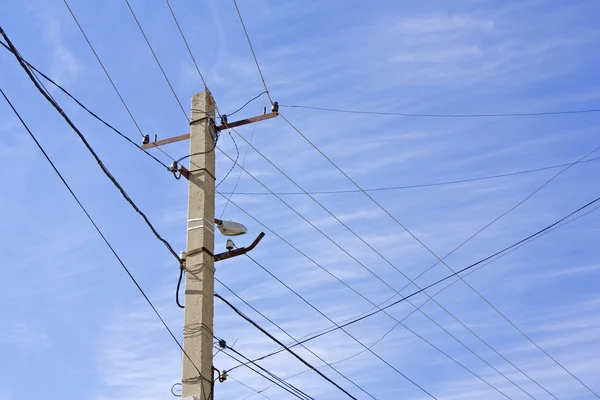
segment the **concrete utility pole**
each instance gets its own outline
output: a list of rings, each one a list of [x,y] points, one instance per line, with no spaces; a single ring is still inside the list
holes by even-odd
[[[211,392],[213,357],[214,275],[214,256],[215,168],[215,154],[214,150],[216,133],[214,121],[215,104],[210,92],[206,91],[194,95],[192,99],[190,130],[190,155],[188,206],[187,248],[186,269],[184,331],[183,347],[189,357],[183,356],[182,398],[190,397],[191,399],[210,400]],[[191,254],[191,249],[202,249]]]

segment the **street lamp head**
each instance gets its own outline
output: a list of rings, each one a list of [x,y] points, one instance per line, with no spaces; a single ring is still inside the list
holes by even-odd
[[[247,228],[243,224],[231,221],[226,221],[215,219],[215,222],[218,228],[222,235],[227,236],[235,236],[242,235],[247,233]]]

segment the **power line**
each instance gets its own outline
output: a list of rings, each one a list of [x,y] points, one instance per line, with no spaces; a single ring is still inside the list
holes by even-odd
[[[391,214],[379,203],[363,189],[316,146],[284,116],[279,113],[285,121],[325,158],[372,201],[389,216],[411,236],[418,242],[430,253],[434,256],[451,271],[455,271],[435,253]],[[516,329],[533,344],[537,347],[574,378],[598,397],[600,397],[579,379],[543,349],[528,336],[486,299],[474,288],[466,282],[465,283],[470,288],[482,299]],[[271,100],[266,83],[246,29],[238,6],[236,0],[233,0],[253,55],[264,86]],[[537,115],[545,115],[542,112]],[[586,110],[587,113],[592,110]],[[557,176],[563,172],[561,171]],[[600,109],[594,111],[600,111]],[[480,116],[484,116],[482,113]],[[569,168],[568,166],[565,170]]]
[[[77,18],[72,10],[66,0],[63,1],[77,26],[82,34],[92,52],[100,65],[113,88],[120,100],[139,132],[142,137],[146,137],[142,131],[133,115],[130,110],[127,104],[124,100],[100,58],[87,36],[82,26],[79,22]],[[168,155],[159,147],[155,147],[163,154]]]
[[[505,397],[510,398],[505,394],[496,387],[484,379],[479,375],[439,348],[422,336],[407,326],[403,325],[406,329],[421,340],[428,344],[465,370]],[[339,326],[341,326],[325,314],[296,291],[286,284],[260,263],[249,255],[245,255],[267,273],[290,291],[300,299],[324,317],[335,326]],[[341,327],[340,328],[342,331],[364,348],[363,352],[368,351],[381,360],[381,357],[374,353],[372,349],[373,345],[367,346]],[[520,388],[518,385],[498,371],[486,361],[482,359],[482,361],[491,367],[510,382],[514,385]],[[290,347],[294,347],[298,345],[305,346],[296,339],[293,339],[296,343],[290,345]],[[397,372],[414,384],[420,388],[416,383],[392,367]],[[325,364],[335,371],[338,371],[333,367],[333,363],[327,363]],[[231,369],[232,370],[240,366],[239,365]],[[401,321],[396,320],[399,325]],[[450,335],[456,340],[457,340],[454,336]],[[383,361],[388,365],[387,362]],[[449,334],[446,330],[445,332]]]
[[[414,283],[415,279],[411,279],[392,263],[376,249],[336,216],[327,208],[313,197],[309,195],[311,199],[345,228],[373,251],[383,260],[409,281],[402,290],[403,290],[411,284],[420,287]],[[448,335],[464,347],[475,356],[512,384],[531,397],[525,390],[478,354],[449,331],[411,302],[408,303],[415,308],[428,319]],[[280,201],[294,212],[336,246],[395,293],[400,295],[401,293],[352,255],[341,246],[280,198],[276,196]],[[505,395],[494,386],[463,365],[455,359],[411,329],[407,326],[403,324],[405,328],[438,351],[494,389]],[[450,311],[435,300],[433,301],[461,325],[472,333],[489,348],[502,357],[521,372],[523,372],[511,362],[503,356],[492,346],[476,334]],[[304,191],[302,187],[252,145],[242,136],[236,132],[240,138],[247,142],[251,147],[285,177],[292,182],[295,186]],[[348,285],[344,282],[338,279],[342,283],[361,297],[377,308],[376,304]],[[268,187],[242,167],[242,170],[265,188],[270,191]],[[543,388],[540,384],[524,373],[523,374],[539,386]],[[397,322],[401,322],[392,316],[386,313],[391,318]],[[376,357],[380,358],[377,354],[373,352]]]
[[[541,237],[559,228],[600,209],[600,206],[598,206],[588,211],[560,224],[545,232],[531,239],[487,262],[480,265],[476,268],[469,271],[462,277],[465,278],[475,272],[489,264],[498,260]],[[371,345],[368,347],[372,348],[379,343],[396,328],[401,324],[397,323]],[[347,361],[367,351],[368,350],[362,350],[352,355],[345,358],[329,363],[333,365]],[[457,279],[442,288],[431,296],[433,298],[456,283],[462,280]],[[286,380],[295,377],[310,371],[310,369],[305,370],[297,373],[282,379]],[[416,309],[401,319],[401,322],[405,320],[416,311]],[[381,306],[396,296],[392,296],[392,297],[378,305]],[[273,386],[272,384],[261,391],[262,392]],[[427,303],[431,299],[427,299],[423,304]]]
[[[444,118],[476,118],[499,117],[520,117],[539,116],[564,115],[594,113],[600,112],[600,109],[565,110],[561,111],[537,112],[511,113],[470,114],[431,114],[409,113],[384,112],[357,110],[348,110],[329,108],[317,107],[298,105],[280,105],[280,107],[297,108],[321,111],[341,113],[375,115],[392,116],[413,117]]]
[[[416,236],[394,217],[373,198],[366,192],[334,163],[305,136],[282,115],[285,121],[293,128],[335,167],[359,189],[385,212],[408,233],[441,262],[452,271],[452,269]],[[267,94],[272,103],[267,86],[251,42],[250,38],[246,29],[238,6],[236,0],[233,0],[239,17],[255,61],[258,70]],[[471,286],[466,284],[493,308],[496,312],[501,313],[496,308]],[[510,322],[507,317],[501,314],[506,320]],[[529,337],[529,341],[533,342]],[[545,389],[549,394],[552,394]],[[521,331],[523,335],[525,334]],[[538,384],[538,386],[543,387]]]
[[[254,392],[254,393],[248,396],[241,400],[245,400],[256,395],[260,395],[268,400],[272,400],[262,392],[267,391],[265,390],[260,391],[253,388],[241,381],[230,375],[228,375],[228,379],[231,379],[245,387]],[[269,386],[269,388],[275,386],[275,384],[273,384]]]
[[[227,173],[224,176],[218,183],[215,187],[215,189],[219,187],[229,176],[233,170],[234,170],[236,165],[239,160],[240,153],[239,150],[237,143],[235,139],[228,130],[228,134],[232,141],[235,147],[236,153],[236,157]]]
[[[557,164],[538,168],[500,174],[446,181],[419,184],[396,186],[392,186],[369,188],[365,188],[364,191],[369,192],[399,190],[419,188],[440,186],[457,184],[514,176],[548,170],[590,162],[599,161],[600,157],[597,157],[572,163]],[[288,195],[303,195],[307,194],[314,195],[339,194],[356,193],[363,193],[358,189],[343,189],[339,190],[322,191],[280,192],[274,193],[281,196]],[[273,195],[269,192],[237,192],[234,194],[251,196],[256,195]],[[227,195],[233,192],[222,192]]]
[[[144,134],[141,129],[124,100],[107,70],[104,65],[99,56],[92,45],[86,34],[68,3],[67,0],[63,0],[63,1],[72,17],[82,34],[91,50],[104,72],[111,84],[114,90],[124,106],[132,121],[136,127],[142,137],[144,137]]]
[[[186,111],[183,106],[176,93],[162,66],[149,41],[135,13],[129,2],[129,0],[125,0],[126,3],[140,31],[145,40],[145,41],[162,73],[163,76],[168,84],[169,87],[178,104],[186,119],[186,120],[190,121]]]
[[[268,89],[261,69],[255,52],[247,30],[244,22],[239,8],[236,0],[233,0],[240,21],[246,37],[248,43],[254,59],[255,63],[261,79],[266,93],[268,97],[271,104],[273,104],[273,101],[271,97]]]
[[[247,316],[219,294],[215,293],[215,297],[219,299],[232,309],[233,311],[252,325],[261,332],[279,345],[283,348],[295,358],[305,365],[310,368],[314,371],[320,376],[327,381],[337,388],[349,397],[355,400],[357,400],[356,398],[324,374],[309,363],[283,343]]]
[[[232,351],[237,355],[248,361],[253,365],[268,375],[274,378],[278,382],[282,385],[289,388],[292,393],[297,393],[299,398],[311,400],[315,400],[313,397],[307,394],[293,385],[279,377],[267,369],[261,366],[257,363],[253,362],[247,357],[240,353],[240,352],[229,346],[226,346],[228,350]]]
[[[206,91],[209,91],[208,87],[203,75],[200,70],[189,45],[186,39],[181,27],[171,6],[169,0],[166,0],[166,2],[171,14],[184,42],[189,54],[192,59],[196,69],[204,85]],[[187,113],[186,116],[187,118]]]
[[[423,292],[462,273],[472,269],[485,262],[519,247],[521,245],[526,243],[559,225],[564,221],[583,210],[600,201],[600,196],[584,205],[555,222],[519,241],[499,251],[476,262],[434,282],[412,293],[374,311],[370,312],[324,331],[299,341],[303,344],[350,325],[354,324],[381,312]],[[255,361],[261,360],[282,352],[284,350],[279,350],[253,360]],[[294,344],[289,347],[294,347]]]
[[[231,198],[235,192],[240,182],[243,171],[244,170],[240,169],[236,182],[232,190],[229,195],[221,213],[220,219],[222,219]],[[241,165],[243,167],[245,166],[247,155],[251,145],[248,145],[245,150]],[[256,130],[257,124],[253,124],[253,126],[249,142],[251,144],[253,140]],[[263,107],[264,105],[264,97],[263,99]],[[234,132],[238,132],[234,130]]]
[[[600,205],[590,210],[558,225],[539,235],[500,255],[499,256],[480,265],[476,268],[468,271],[463,277],[463,279],[484,267],[500,259],[526,245],[534,241],[559,228],[600,209]],[[431,299],[447,289],[456,283],[461,281],[460,279],[456,279],[436,292],[419,307],[422,307],[431,300]],[[396,328],[401,324],[397,323],[371,345],[368,347],[372,348],[380,342]],[[353,358],[365,352],[367,350],[362,350],[352,355],[331,363],[332,364],[337,364]],[[413,310],[407,315],[401,319],[401,322],[405,320],[417,311],[417,309]],[[378,305],[383,305],[395,297],[397,296],[394,295]],[[310,370],[304,370],[304,371],[284,379],[288,379]],[[360,315],[362,316],[377,308],[374,308]],[[313,336],[310,334],[301,339],[301,342],[305,337]],[[348,320],[354,319],[353,317]]]
[[[298,340],[296,339],[288,332],[279,325],[266,316],[236,293],[230,288],[222,282],[219,279],[215,278],[218,283],[219,283],[241,301],[276,327],[294,341],[298,344]],[[301,344],[302,347],[316,357],[327,366],[344,378],[364,393],[373,399],[378,400],[374,396],[334,367],[329,363],[307,347]],[[323,315],[325,314],[319,312]]]
[[[143,219],[151,230],[158,240],[162,242],[169,251],[177,260],[180,265],[182,261],[169,242],[164,239],[158,232],[143,212],[139,208],[126,192],[120,184],[114,177],[103,163],[81,132],[56,102],[42,89],[14,46],[2,28],[0,26],[0,34],[2,35],[18,61],[38,90],[63,118],[84,144],[87,149],[96,161],[104,174],[108,177],[111,182],[119,191],[123,197],[131,206]]]
[[[255,100],[262,96],[262,95],[268,93],[265,91],[261,92],[261,93],[249,100],[242,106],[236,110],[230,113],[226,114],[228,117],[233,115],[245,108],[248,105]]]
[[[182,352],[189,360],[197,371],[201,379],[205,379],[202,375],[199,368],[195,364],[184,349],[157,309],[129,270],[99,227],[88,212],[49,156],[23,119],[0,87],[0,92],[11,108],[38,148],[42,153],[54,171],[58,176],[63,184],[69,192],[109,249],[113,255],[117,260],[158,318],[173,340]],[[201,380],[201,385],[204,385],[203,380]],[[0,33],[4,34],[0,27]],[[7,42],[10,43],[7,38]]]
[[[445,257],[441,258],[434,252],[421,240],[368,193],[335,163],[316,146],[313,142],[288,120],[285,116],[280,113],[280,115],[288,125],[292,128],[302,137],[320,154],[355,186],[360,190],[376,205],[407,233],[411,236],[425,249],[438,260],[430,269],[439,263],[441,263],[454,273],[454,271],[444,260],[447,256],[455,251],[473,238],[485,229],[522,204],[557,177],[572,166],[567,166],[543,184],[532,193],[516,205],[485,226],[460,245]],[[520,329],[505,315],[471,285],[467,282],[463,280],[466,285],[524,337],[541,351],[566,372],[600,399],[600,396],[596,393],[553,357]],[[576,161],[581,161],[599,149],[600,147],[596,148]]]
[[[354,292],[372,305],[378,308],[378,306],[355,289],[353,288],[304,252],[267,226],[232,200],[230,202],[241,211],[259,224],[297,252],[336,280]],[[380,356],[371,350],[367,350],[376,357],[400,375],[419,388],[429,394],[418,384],[385,360]],[[449,356],[443,352],[431,343],[421,337],[420,338],[446,356]],[[358,343],[367,349],[367,346],[355,338],[350,335]],[[394,317],[386,312],[386,315],[398,322]],[[219,195],[226,199],[228,197],[217,191]],[[462,367],[465,367],[452,358],[448,357]],[[349,335],[345,330],[344,332]],[[249,255],[248,257],[252,259]],[[226,156],[229,156],[225,153]],[[336,323],[330,320],[331,322]]]
[[[168,166],[144,149],[142,149],[132,140],[126,135],[114,127],[96,114],[88,108],[83,104],[68,91],[63,87],[57,83],[52,79],[42,72],[21,56],[26,65],[60,90],[78,104],[82,108],[86,111],[92,116],[96,119],[115,132],[124,139],[128,142],[133,145],[138,149],[140,149],[146,154],[164,167],[168,169]],[[12,53],[12,50],[4,43],[0,42],[3,47]]]
[[[245,367],[265,379],[271,382],[272,384],[277,386],[299,399],[304,400],[309,397],[303,397],[299,394],[300,390],[296,388],[292,385],[286,382],[282,379],[278,377],[270,377],[275,375],[273,374],[270,376],[266,376],[265,373],[251,367],[249,364],[256,365],[258,364],[247,363]],[[226,355],[239,363],[244,363],[240,359],[230,354],[226,351],[221,351],[222,354]],[[257,393],[261,393],[257,391],[244,384],[242,384]],[[296,391],[287,386],[288,385],[292,386]],[[240,383],[242,382],[235,380]],[[286,383],[287,385],[282,384]]]
[[[451,267],[440,258],[418,238],[384,208],[343,171],[304,135],[286,118],[280,114],[284,120],[336,168],[359,189],[386,213],[410,235],[449,269],[454,271]],[[538,345],[504,315],[477,291],[472,286],[465,282],[471,289],[516,329],[532,343],[542,351],[563,369],[599,398],[599,396],[567,369]],[[246,29],[238,6],[236,0],[233,0],[253,55],[267,94],[268,90],[248,34]],[[586,110],[566,111],[560,113],[569,114],[587,112],[598,112],[600,109]],[[466,114],[454,114],[453,117],[466,117]],[[538,113],[535,115],[549,115],[553,113]],[[493,116],[491,115],[479,114],[476,116]],[[514,113],[510,116],[520,116],[520,114]],[[432,114],[428,116],[435,116],[436,114]],[[420,116],[426,116],[424,113]],[[442,116],[441,113],[436,116]],[[446,117],[451,115],[447,113]],[[528,114],[533,116],[533,113]],[[475,117],[475,114],[470,115]],[[418,114],[414,114],[416,117]]]
[[[298,129],[293,126],[289,120],[282,116],[287,123],[291,126],[302,136],[333,165],[368,197],[393,219],[408,233],[441,262],[445,265],[452,271],[454,271],[447,264],[410,231],[386,210],[381,205],[359,186],[320,150],[301,133]],[[243,21],[237,2],[234,0],[235,5],[247,38],[258,69],[265,88],[268,91],[263,75],[251,42]],[[468,286],[499,313],[501,312],[498,310],[478,292],[470,285]],[[507,317],[501,314],[506,320],[510,322]],[[530,341],[534,342],[529,338]]]

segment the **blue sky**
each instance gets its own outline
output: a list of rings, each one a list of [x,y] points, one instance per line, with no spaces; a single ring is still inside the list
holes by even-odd
[[[270,2],[238,1],[273,99],[281,104],[412,113],[511,113],[599,108],[600,100],[598,3],[594,1],[421,1]],[[0,104],[0,148],[2,193],[0,207],[3,275],[0,299],[0,400],[47,398],[66,399],[166,399],[181,373],[181,354],[34,145],[4,100]],[[419,184],[492,175],[577,161],[598,146],[600,114],[510,118],[447,119],[368,116],[283,108],[282,113],[362,188]],[[323,207],[305,195],[280,196],[322,234],[273,196],[234,195],[223,216],[247,224],[249,235],[235,239],[238,246],[248,244],[265,226],[271,230],[251,256],[337,323],[369,310],[373,306],[278,238],[278,234],[373,303],[383,302],[410,281],[330,216],[335,215],[411,280],[436,263],[436,259],[363,193],[314,196]],[[371,349],[438,399],[479,399],[528,398],[590,399],[596,397],[523,336],[465,283],[457,282],[427,303]],[[592,212],[486,266],[465,280],[536,343],[593,390],[600,394],[599,212]],[[38,93],[12,55],[0,50],[0,84],[174,331],[181,337],[183,313],[173,302],[178,266],[104,175],[64,121]],[[137,142],[140,136],[62,1],[31,0],[5,3],[0,22],[26,59],[62,84],[91,109]],[[530,174],[444,186],[372,192],[373,198],[441,258],[484,226],[519,203],[559,172],[560,168]],[[70,5],[144,133],[165,138],[187,132],[187,123],[124,2],[71,1]],[[221,112],[230,112],[264,90],[232,1],[170,1]],[[54,89],[53,94],[89,140],[112,173],[177,251],[185,249],[187,187]],[[355,186],[280,118],[237,130],[262,154],[250,148],[243,166],[254,178],[236,168],[219,189],[240,192],[266,192],[255,178],[276,193],[300,190],[266,160],[264,156],[307,191],[349,189]],[[460,269],[531,234],[598,196],[599,162],[575,165],[446,259],[450,267]],[[216,277],[296,338],[330,327],[329,322],[245,257],[218,263]],[[184,107],[203,87],[164,1],[131,0],[131,4]],[[367,351],[334,366],[377,399],[424,399],[429,397]],[[214,332],[250,358],[266,354],[278,347],[217,301]],[[369,347],[415,308],[405,302],[347,329]],[[339,330],[309,343],[309,348],[329,363],[344,359],[365,349]],[[217,398],[245,398],[260,390],[271,384],[241,367],[215,389]],[[310,371],[289,380],[316,399],[337,399],[344,395]],[[282,353],[261,364],[283,378],[299,373],[306,367]],[[290,339],[218,284],[216,290],[287,344]],[[451,272],[439,264],[415,282],[420,288]],[[369,397],[328,367],[322,371],[360,399]],[[239,117],[260,114],[268,102],[264,95],[240,112]],[[218,151],[217,173],[220,180],[231,167],[231,161]],[[235,146],[224,131],[218,148],[235,158]],[[186,155],[187,143],[182,142],[163,149],[175,157]],[[261,393],[274,400],[291,396],[274,386]],[[214,366],[226,370],[236,363],[219,353]],[[297,351],[317,367],[323,364],[303,348]],[[243,157],[248,144],[233,133]],[[412,300],[417,307],[429,298],[423,293]],[[216,213],[220,215],[226,202],[218,195]],[[216,249],[224,248],[224,237],[217,237]],[[421,338],[459,362],[460,366]],[[430,297],[442,287],[427,290]]]

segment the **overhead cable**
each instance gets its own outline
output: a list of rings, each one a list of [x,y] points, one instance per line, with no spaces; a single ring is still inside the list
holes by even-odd
[[[215,296],[228,306],[237,314],[248,322],[261,332],[279,345],[294,357],[306,366],[310,368],[314,371],[320,376],[331,384],[337,388],[347,396],[352,399],[357,400],[356,398],[335,382],[328,377],[323,373],[314,367],[307,361],[292,350],[251,319],[238,309],[232,304],[220,295],[215,292]]]
[[[248,363],[244,366],[258,375],[284,390],[298,399],[302,400],[313,399],[307,395],[306,397],[300,394],[301,391],[294,386],[273,374],[267,374],[263,372],[257,367],[256,369],[250,366],[252,365],[257,365],[252,363]],[[240,364],[245,362],[225,351],[221,351],[221,353],[227,356]],[[242,384],[257,393],[260,393],[255,390],[244,384]]]
[[[246,103],[236,110],[230,113],[225,114],[229,117],[235,114],[243,109],[249,104],[260,97],[268,92],[264,91],[259,94],[246,102]]]
[[[195,364],[183,347],[152,302],[132,274],[129,269],[122,260],[106,237],[72,189],[47,153],[8,98],[0,87],[0,92],[7,102],[38,148],[42,153],[56,174],[84,213],[113,255],[117,260],[146,301],[169,334],[177,346],[191,363],[197,371],[201,380],[202,391],[204,391],[203,384],[204,379],[199,368]],[[0,32],[2,32],[1,27]]]
[[[570,163],[557,164],[538,168],[500,174],[446,181],[419,184],[396,186],[390,186],[370,188],[365,188],[364,191],[368,192],[385,191],[411,189],[450,185],[500,178],[532,173],[585,163],[599,161],[600,157],[597,157]],[[362,190],[356,189],[342,189],[340,190],[286,192],[273,192],[277,195],[283,196],[286,195],[304,195],[308,194],[313,195],[341,194],[354,193],[362,193]],[[264,195],[273,195],[269,192],[235,192],[236,195],[245,195],[249,196]],[[223,192],[223,194],[229,195],[234,192]]]
[[[260,66],[249,35],[247,30],[242,16],[238,5],[236,0],[233,0],[236,10],[247,40],[249,46],[262,82],[266,93],[268,97],[271,104],[273,104],[273,101],[271,97],[265,80]]]
[[[308,109],[313,110],[342,113],[376,115],[391,116],[414,117],[437,118],[477,118],[500,117],[523,117],[540,116],[563,115],[578,114],[595,113],[600,112],[600,109],[594,109],[567,110],[559,111],[537,112],[509,113],[492,113],[486,114],[482,113],[474,114],[447,114],[407,113],[385,112],[374,111],[352,110],[348,110],[329,108],[317,107],[298,105],[281,105],[279,107]]]
[[[171,14],[184,42],[189,54],[192,59],[196,69],[200,77],[206,91],[209,91],[207,84],[203,75],[201,72],[185,36],[182,29],[172,8],[169,0],[166,0],[166,3],[169,9]]]
[[[86,111],[92,116],[96,119],[115,132],[120,136],[133,145],[138,149],[140,149],[139,145],[132,140],[126,135],[114,127],[88,108],[62,86],[57,83],[52,79],[48,76],[42,72],[21,56],[21,57],[27,66],[40,75],[46,80],[56,87],[78,104],[82,108]],[[146,150],[142,149],[143,152],[150,157],[167,169],[169,167]],[[12,53],[12,50],[4,43],[0,42],[3,47]]]
[[[291,392],[297,394],[299,398],[310,400],[315,400],[313,397],[305,393],[305,392],[286,381],[276,375],[267,369],[263,367],[257,363],[253,362],[247,357],[232,347],[226,346],[228,350],[234,353],[250,363],[269,376],[270,376],[282,385],[290,389]]]
[[[300,341],[300,343],[305,343],[328,334],[342,328],[356,323],[368,318],[405,301],[437,285],[476,267],[481,264],[513,249],[550,230],[572,216],[600,201],[600,196],[570,213],[566,216],[540,230],[497,252],[455,272],[428,285],[412,293],[378,309],[331,328],[327,330],[309,337]],[[278,350],[265,356],[253,360],[261,360],[271,356],[282,352],[284,350]],[[293,345],[289,347],[295,347]]]
[[[335,241],[298,212],[286,202],[276,196],[280,201],[298,215],[306,222],[371,274],[378,279],[395,293],[400,294],[398,291],[363,263],[353,256]],[[470,352],[499,374],[526,394],[532,397],[520,386],[474,351],[468,346],[427,314],[420,310],[422,314]],[[329,210],[325,206],[309,195],[309,197],[334,218],[350,232],[401,274],[405,278],[411,282],[404,287],[414,282],[379,252]],[[496,387],[462,364],[457,360],[407,326],[403,324],[405,328],[442,354],[495,390],[507,397],[508,397]],[[413,384],[420,388],[420,386],[403,373],[391,365],[381,357],[351,335],[347,331],[343,331],[347,334],[368,351]],[[304,190],[298,184],[253,146],[252,146],[262,157],[301,190]],[[356,290],[334,275],[329,273],[340,282],[372,305],[376,306],[376,304]],[[447,309],[436,301],[439,306],[465,328],[470,329]],[[247,174],[266,189],[270,191],[268,187],[245,169],[241,168]],[[497,352],[492,346],[480,338],[480,340],[493,350]],[[399,322],[396,318],[386,312],[386,314],[391,318],[397,322]],[[245,138],[238,133],[238,136],[248,143]],[[320,313],[331,322],[334,322],[325,315]],[[225,156],[231,159],[229,155],[223,152]],[[409,301],[413,307],[417,307]]]
[[[141,129],[124,100],[111,77],[96,51],[92,45],[86,34],[68,3],[67,0],[63,0],[64,3],[87,43],[91,50],[104,72],[111,84],[114,90],[121,101],[126,110],[137,129],[142,137],[144,137],[144,134]]]
[[[183,106],[164,70],[161,64],[142,27],[129,1],[130,0],[125,0],[126,3],[140,31],[145,40],[145,41],[162,73],[163,77],[164,77],[172,93],[178,104],[186,119],[189,121],[189,118],[186,111]]]
[[[42,88],[36,80],[29,68],[20,56],[19,53],[4,31],[0,26],[0,33],[24,70],[27,74],[38,90],[63,118],[84,144],[87,149],[96,161],[104,174],[108,177],[111,182],[119,191],[123,197],[140,216],[141,216],[158,240],[162,242],[169,251],[177,260],[181,264],[182,260],[172,247],[169,242],[162,237],[143,212],[139,208],[126,192],[120,184],[114,177],[103,163],[81,132],[61,108]]]
[[[215,278],[218,283],[220,284],[241,301],[257,313],[276,327],[290,338],[297,343],[298,341],[288,332],[284,329],[278,324],[269,318],[249,303],[221,281],[219,279]],[[327,366],[337,373],[368,396],[375,400],[377,400],[375,397],[354,381],[348,377],[338,370],[317,354],[307,347],[301,344],[302,347],[316,357]]]
[[[447,267],[450,271],[454,272],[455,270],[449,266],[445,259],[448,255],[443,258],[441,258],[419,238],[366,191],[334,162],[305,135],[283,115],[279,113],[283,120],[345,177],[358,189],[376,205],[407,233],[414,239],[426,250],[438,260],[431,268],[440,263]],[[597,394],[588,386],[545,350],[515,324],[470,284],[464,280],[465,284],[497,313],[525,338],[551,359],[551,360],[593,394],[599,398],[600,396]],[[451,254],[491,225],[518,207],[534,195],[553,180],[571,167],[571,164],[560,171],[520,202],[485,226],[469,238],[450,253]],[[596,151],[600,149],[599,146],[576,161],[581,161]]]
[[[463,279],[484,267],[502,258],[528,244],[540,238],[561,227],[577,220],[591,213],[600,209],[600,205],[594,208],[584,213],[578,215],[555,226],[551,229],[539,235],[500,255],[499,256],[480,265],[476,268],[469,271],[463,275]],[[429,302],[431,299],[455,284],[462,281],[460,279],[456,279],[440,289],[424,301],[423,305]],[[379,343],[395,329],[401,324],[397,323],[368,347],[372,348]],[[335,361],[330,363],[333,365],[347,361],[367,351],[368,350],[361,350],[354,354]],[[415,309],[401,319],[401,322],[405,320],[418,310]],[[377,305],[382,307],[383,305],[397,296],[395,295]],[[352,320],[366,314],[377,308],[374,308],[363,313],[357,317],[350,318],[346,321]],[[283,379],[288,379],[309,371],[307,368],[306,370]],[[318,332],[307,335],[299,341],[301,341],[318,333]],[[294,346],[296,344],[290,344],[290,346]],[[325,331],[330,328],[322,330]]]

